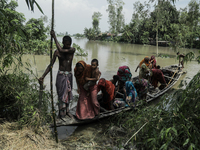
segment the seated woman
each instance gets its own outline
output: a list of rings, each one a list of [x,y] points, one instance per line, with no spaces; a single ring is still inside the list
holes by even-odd
[[[137,69],[140,68],[142,67],[140,66],[144,63],[148,68],[150,64],[149,61],[149,57],[147,55],[139,64],[136,69],[135,72],[137,72]]]
[[[134,103],[137,96],[137,92],[135,86],[134,88],[133,82],[129,81],[128,80],[125,84],[126,91],[125,95],[127,104],[130,106],[133,106],[133,102]]]
[[[131,81],[127,81],[125,84],[125,93],[124,98],[118,99],[115,100],[113,104],[116,108],[123,107],[135,106],[134,105],[134,103],[137,96],[137,92],[132,82]]]
[[[119,80],[121,80],[125,82],[131,80],[132,75],[129,67],[127,66],[120,66],[118,70],[117,75],[119,76]]]
[[[91,119],[95,117],[95,115],[98,115],[100,110],[100,106],[97,100],[97,85],[90,86],[89,91],[90,93],[88,97],[87,95],[88,91],[86,91],[83,87],[86,82],[86,77],[90,78],[92,70],[91,65],[87,65],[84,61],[79,61],[76,65],[75,69],[74,70],[74,74],[76,79],[78,90],[79,97],[78,100],[76,111],[76,117],[79,119]]]
[[[158,87],[158,82],[162,83],[161,84],[159,87],[160,90],[164,89],[166,87],[166,83],[163,73],[160,69],[160,66],[157,66],[157,69],[152,69],[150,73],[151,75],[150,74],[151,78],[151,83],[154,87],[154,88]]]
[[[98,88],[98,93],[101,89],[102,93],[102,103],[100,103],[102,107],[108,110],[114,110],[113,104],[114,96],[115,88],[114,84],[110,81],[106,80],[103,78],[101,78],[98,83],[97,90]]]
[[[139,100],[141,100],[145,99],[146,100],[148,89],[149,84],[148,80],[141,78],[143,79],[139,79],[139,78],[135,81],[134,85],[137,91],[137,95],[138,93]]]
[[[156,60],[154,55],[152,55],[149,61],[150,63],[150,68],[152,69],[156,69]]]

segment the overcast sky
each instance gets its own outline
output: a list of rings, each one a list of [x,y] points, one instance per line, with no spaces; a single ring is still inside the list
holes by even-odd
[[[53,29],[57,32],[68,32],[69,34],[82,33],[84,32],[84,27],[88,28],[92,27],[92,16],[94,12],[100,12],[102,15],[99,26],[102,32],[108,31],[109,29],[109,24],[107,23],[108,19],[108,14],[106,10],[108,6],[107,0],[55,0],[55,11],[54,9],[55,17],[55,29]],[[26,4],[25,0],[17,0],[19,6],[18,6],[16,10],[24,14],[27,21],[31,18],[38,18],[43,15],[37,8],[36,5],[34,12],[31,12],[28,8]],[[123,13],[125,17],[125,22],[126,24],[130,23],[130,21],[132,17],[133,9],[133,4],[138,0],[122,0],[125,4],[123,8]],[[36,0],[42,9],[45,15],[50,19],[52,15],[52,0]],[[190,0],[180,0],[175,3],[177,9],[183,8],[187,6]],[[141,4],[142,3],[146,0],[140,0]]]

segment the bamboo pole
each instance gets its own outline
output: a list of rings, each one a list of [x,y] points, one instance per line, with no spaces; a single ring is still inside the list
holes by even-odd
[[[142,129],[148,122],[146,122],[134,135],[125,143],[123,147],[126,147],[129,141]]]
[[[43,89],[44,89],[43,84],[40,84],[39,98],[39,110],[41,110],[42,103]]]
[[[51,34],[50,49],[50,62],[51,66],[50,71],[50,83],[51,89],[50,87],[51,91],[51,96],[52,110],[53,117],[54,123],[54,129],[56,140],[57,144],[58,142],[58,137],[56,124],[55,117],[54,103],[53,98],[53,88],[52,77],[53,79],[52,69],[53,65],[52,64],[52,52],[53,42],[53,38]],[[54,0],[52,0],[52,21],[51,30],[53,30],[54,26]]]
[[[173,79],[175,78],[173,78],[177,71],[178,71],[178,66],[172,77],[171,78],[171,79],[168,83],[166,87],[169,85],[172,80]]]

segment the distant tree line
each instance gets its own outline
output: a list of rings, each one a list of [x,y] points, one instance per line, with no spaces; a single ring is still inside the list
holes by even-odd
[[[152,1],[141,3],[138,1],[133,4],[133,11],[132,18],[129,24],[124,25],[124,16],[122,12],[124,4],[122,0],[107,0],[108,4],[107,10],[109,19],[108,22],[110,26],[109,31],[108,31],[112,37],[108,39],[119,42],[123,42],[139,44],[148,44],[151,42],[168,41],[168,44],[172,46],[176,49],[180,47],[191,48],[200,48],[200,44],[199,40],[200,34],[200,5],[199,1],[195,0],[191,0],[186,8],[182,8],[178,11],[174,5],[175,1]],[[84,32],[85,36],[90,40],[98,39],[101,40],[106,40],[107,34],[108,33],[100,34],[99,22],[101,18],[97,16],[103,16],[98,12],[94,12],[92,17],[93,21],[93,28],[86,29],[85,27]],[[154,3],[154,8],[151,12],[150,6]],[[96,37],[101,36],[101,39]]]

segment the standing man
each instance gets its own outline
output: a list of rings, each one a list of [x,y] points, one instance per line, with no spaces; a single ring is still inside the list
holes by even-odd
[[[53,55],[52,64],[52,68],[58,56],[59,62],[59,69],[57,75],[56,82],[56,86],[58,97],[59,102],[58,106],[59,110],[59,117],[64,117],[67,115],[72,118],[73,118],[73,115],[69,113],[69,105],[70,99],[71,101],[73,97],[72,92],[73,83],[72,68],[72,62],[75,51],[75,48],[71,47],[72,40],[70,36],[64,36],[63,39],[62,44],[63,42],[63,47],[61,47],[56,38],[54,30],[53,29],[50,33],[54,39],[57,49],[54,53]],[[39,79],[39,83],[43,85],[43,81],[46,75],[50,72],[51,64],[49,64],[44,73]]]
[[[179,67],[181,63],[182,67],[183,69],[184,67],[184,59],[185,55],[181,54],[178,52],[177,53],[177,54],[179,58]]]

